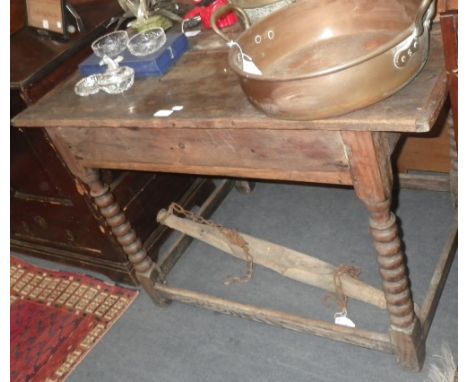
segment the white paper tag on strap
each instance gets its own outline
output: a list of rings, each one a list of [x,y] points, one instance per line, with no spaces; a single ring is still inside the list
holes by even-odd
[[[261,71],[255,64],[249,56],[245,54],[242,54],[242,63],[243,71],[250,74],[261,75],[263,75]]]
[[[334,316],[335,324],[348,327],[355,328],[355,324],[352,320],[348,318],[346,312],[336,312]]]
[[[250,74],[261,75],[263,74],[260,69],[256,66],[251,57],[245,53],[243,51],[240,45],[236,42],[231,40],[231,41],[227,42],[227,46],[231,48],[235,47],[239,49],[240,54],[239,54],[238,58],[240,62],[238,63],[242,65],[242,70],[245,72]]]

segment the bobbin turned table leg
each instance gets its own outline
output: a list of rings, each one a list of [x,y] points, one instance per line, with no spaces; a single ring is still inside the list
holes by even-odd
[[[390,320],[390,336],[398,362],[402,368],[414,371],[421,370],[425,355],[425,344],[420,322],[414,311],[414,305],[410,289],[408,274],[395,215],[391,211],[392,173],[390,158],[390,154],[385,135],[381,133],[359,132],[347,132],[342,134],[348,158],[356,195],[364,203],[370,214],[370,228],[377,253],[378,265]]]
[[[135,231],[117,202],[108,185],[103,183],[100,179],[98,171],[91,169],[86,169],[86,173],[80,177],[83,182],[87,184],[90,190],[90,194],[108,224],[111,228],[113,234],[127,255],[135,270],[137,279],[156,304],[163,306],[168,304],[170,301],[164,298],[155,290],[153,286],[155,282],[164,283],[160,271],[157,266],[148,255],[140,240],[137,236]]]

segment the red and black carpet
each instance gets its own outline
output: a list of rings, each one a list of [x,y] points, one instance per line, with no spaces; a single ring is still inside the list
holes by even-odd
[[[10,271],[10,378],[11,382],[55,382],[64,381],[88,353],[127,309],[137,296],[138,291],[128,289],[106,283],[87,276],[65,272],[52,271],[36,267],[16,258],[11,258]]]

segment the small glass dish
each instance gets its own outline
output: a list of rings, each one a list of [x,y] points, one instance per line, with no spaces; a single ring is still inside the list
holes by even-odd
[[[102,36],[96,40],[92,43],[91,47],[97,57],[102,57],[106,55],[112,58],[117,56],[126,49],[129,38],[127,31],[114,31]]]
[[[166,35],[162,27],[155,28],[143,31],[136,34],[129,39],[127,46],[130,52],[135,56],[145,56],[154,53],[164,45],[166,41]]]
[[[99,88],[107,93],[112,94],[117,94],[122,93],[129,89],[133,85],[134,81],[134,69],[130,67],[126,66],[122,66],[115,69],[111,69],[102,74],[98,76],[97,81]]]
[[[79,95],[80,96],[87,96],[98,93],[99,91],[98,79],[98,75],[94,74],[84,78],[77,82],[74,88],[75,94]]]

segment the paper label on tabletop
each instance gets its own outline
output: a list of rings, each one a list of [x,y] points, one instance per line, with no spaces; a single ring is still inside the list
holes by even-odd
[[[170,116],[173,112],[173,110],[172,110],[163,109],[159,110],[152,115],[155,117],[166,117]]]

